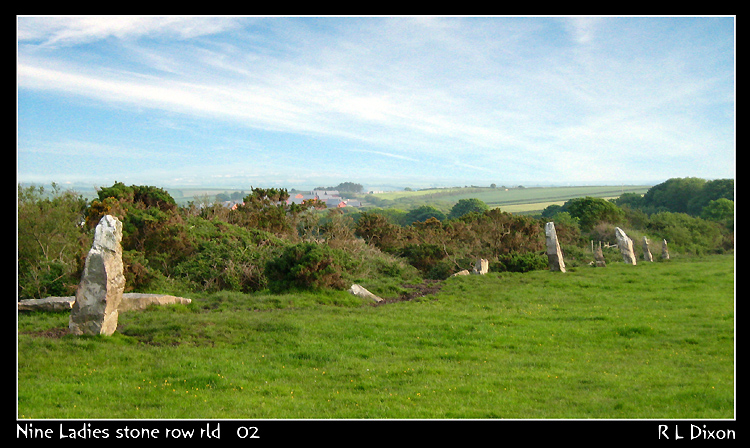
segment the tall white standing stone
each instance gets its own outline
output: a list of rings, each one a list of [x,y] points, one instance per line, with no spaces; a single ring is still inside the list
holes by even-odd
[[[100,221],[95,230],[94,240],[85,262],[85,266],[70,315],[69,326],[71,333],[79,335],[85,334],[90,335],[112,335],[116,329],[118,318],[118,307],[122,299],[125,283],[123,271],[121,239],[122,241],[122,223],[116,218],[110,215],[105,215]]]
[[[636,265],[636,258],[633,249],[633,245],[632,241],[625,233],[621,228],[617,227],[616,226],[615,230],[618,246],[625,262],[629,264]]]
[[[563,256],[556,234],[555,227],[553,222],[548,222],[545,226],[546,244],[547,250],[548,264],[551,271],[555,271],[566,272]]]

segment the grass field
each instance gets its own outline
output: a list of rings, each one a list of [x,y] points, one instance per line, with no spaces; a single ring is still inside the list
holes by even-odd
[[[650,186],[588,186],[513,188],[508,189],[500,188],[458,188],[430,189],[414,191],[402,191],[382,193],[373,195],[378,198],[393,201],[394,206],[404,205],[418,200],[419,204],[429,203],[440,208],[448,209],[460,199],[476,198],[482,200],[491,208],[499,207],[504,211],[515,213],[531,213],[540,212],[549,205],[555,204],[560,205],[570,199],[589,196],[608,199],[618,197],[624,193],[645,194]],[[366,202],[368,197],[363,197]]]
[[[195,298],[191,306],[171,306],[121,314],[119,331],[111,337],[76,337],[66,334],[67,313],[24,313],[18,315],[18,418],[213,419],[372,419],[730,419],[735,417],[734,260],[732,254],[629,266],[612,262],[605,268],[578,267],[564,274],[542,271],[458,277],[444,281],[440,292],[415,299],[372,306],[342,292],[275,295],[222,293]]]

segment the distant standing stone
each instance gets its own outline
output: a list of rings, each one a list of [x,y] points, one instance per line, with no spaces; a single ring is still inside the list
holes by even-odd
[[[118,307],[122,299],[125,283],[123,271],[121,239],[122,241],[122,223],[116,218],[110,215],[105,215],[100,221],[95,230],[94,241],[86,259],[82,277],[77,290],[74,303],[70,315],[69,326],[71,333],[79,335],[85,334],[90,335],[112,335],[116,329],[118,318]]]
[[[633,246],[632,241],[625,233],[621,228],[617,227],[616,226],[615,230],[618,246],[625,262],[629,264],[636,265],[636,258],[633,250]]]
[[[662,243],[662,251],[661,258],[665,260],[669,260],[670,258],[670,256],[668,250],[667,241],[664,239]]]
[[[488,260],[480,258],[476,261],[475,267],[473,269],[472,273],[476,275],[483,275],[488,273],[489,269],[489,264]]]
[[[595,266],[598,267],[606,267],[606,263],[603,254],[601,245],[601,241],[598,246],[595,250],[594,254],[595,262]]]
[[[650,251],[648,239],[644,236],[643,239],[643,254],[644,260],[649,262],[653,262],[653,257]]]
[[[556,234],[555,226],[553,222],[548,222],[545,226],[546,244],[549,269],[552,271],[566,272],[564,260]]]

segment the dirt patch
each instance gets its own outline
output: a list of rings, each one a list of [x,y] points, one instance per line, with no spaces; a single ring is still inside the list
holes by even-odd
[[[66,327],[62,328],[54,328],[45,330],[37,331],[28,331],[22,332],[20,333],[37,337],[43,337],[55,339],[58,339],[70,334],[70,330]]]
[[[438,293],[442,286],[442,282],[439,280],[425,280],[420,284],[405,284],[401,286],[409,291],[402,294],[398,298],[392,299],[386,299],[380,302],[372,304],[375,306],[379,306],[385,304],[412,300],[416,298]]]

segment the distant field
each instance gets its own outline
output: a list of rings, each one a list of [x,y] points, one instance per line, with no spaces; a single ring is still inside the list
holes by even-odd
[[[390,192],[372,195],[380,199],[393,201],[393,206],[417,202],[421,200],[427,203],[432,203],[438,206],[449,207],[460,199],[475,198],[480,199],[492,208],[500,207],[502,210],[514,213],[524,213],[540,211],[552,204],[562,205],[566,201],[574,198],[587,196],[605,198],[615,198],[624,193],[645,194],[651,186],[586,186],[514,188],[509,189],[499,188],[453,188]]]
[[[236,191],[242,191],[244,190],[237,190],[222,188],[169,188],[168,191],[179,205],[187,205],[188,202],[200,200],[204,197],[208,197],[210,201],[214,200],[216,195],[226,192],[230,194]],[[243,191],[249,192],[250,188],[249,187]]]
[[[582,186],[560,187],[498,188],[463,187],[425,189],[413,191],[394,191],[369,195],[361,195],[361,199],[367,204],[372,202],[372,198],[389,201],[388,207],[411,208],[418,205],[431,204],[443,209],[448,209],[460,199],[478,198],[492,208],[500,207],[502,210],[513,213],[527,213],[538,212],[552,204],[562,205],[566,201],[573,198],[589,196],[609,199],[617,197],[624,193],[645,194],[651,186],[627,186]],[[244,189],[236,189],[204,187],[187,187],[166,189],[179,205],[184,206],[191,201],[198,201],[207,197],[212,202],[219,193],[250,192],[251,187]],[[96,191],[92,188],[75,188],[79,193],[89,200],[96,199]]]

